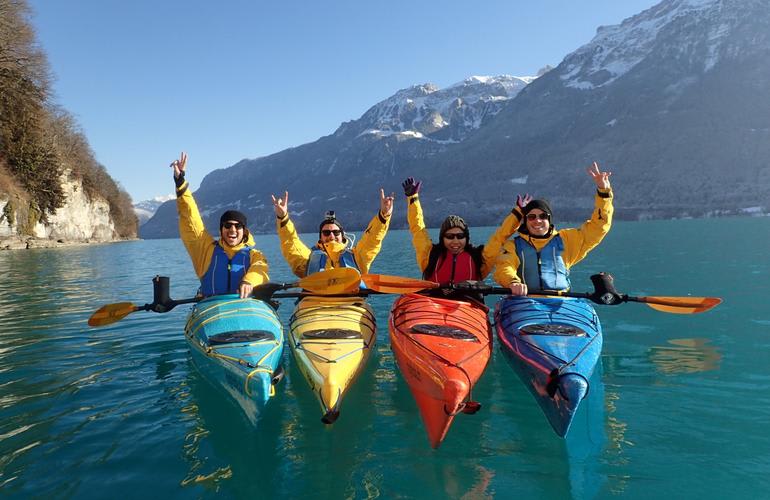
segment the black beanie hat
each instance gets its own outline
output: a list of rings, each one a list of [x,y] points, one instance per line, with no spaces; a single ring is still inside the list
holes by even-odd
[[[462,229],[465,235],[466,239],[469,239],[469,230],[467,225],[463,218],[457,215],[449,215],[443,222],[440,228],[440,237],[442,240],[444,235],[449,229],[457,227]]]
[[[527,214],[534,209],[539,209],[549,215],[549,218],[552,218],[552,211],[549,204],[547,200],[541,199],[536,199],[529,202],[522,210],[525,216]]]
[[[342,232],[343,240],[345,239],[345,234],[343,226],[337,218],[334,211],[327,211],[324,219],[319,226],[319,241],[321,237],[321,231],[323,227],[328,224],[334,224],[338,226]]]
[[[529,234],[526,224],[526,216],[531,210],[538,209],[547,214],[548,214],[551,225],[549,232],[553,229],[553,216],[551,208],[547,200],[541,199],[536,199],[529,202],[522,210],[524,217],[521,222],[518,232],[524,234]]]
[[[235,210],[229,210],[224,212],[220,218],[220,229],[226,221],[234,221],[238,222],[244,226],[244,229],[247,225],[247,220],[246,216],[242,212]]]

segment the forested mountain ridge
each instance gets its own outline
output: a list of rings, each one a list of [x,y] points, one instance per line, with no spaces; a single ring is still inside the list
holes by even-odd
[[[589,215],[593,197],[592,184],[583,171],[593,160],[612,172],[617,217],[630,219],[686,217],[765,212],[770,208],[770,5],[769,0],[665,0],[615,26],[600,27],[593,40],[567,55],[558,66],[522,87],[514,96],[492,95],[473,101],[457,94],[456,106],[433,106],[431,98],[438,90],[427,84],[402,90],[319,140],[209,173],[195,194],[205,222],[211,227],[223,209],[234,206],[247,213],[254,231],[275,231],[270,194],[290,191],[290,212],[299,230],[314,230],[326,210],[333,209],[349,227],[363,228],[376,210],[379,187],[398,192],[402,180],[409,175],[424,180],[422,198],[428,224],[436,226],[447,213],[460,213],[472,224],[497,224],[514,203],[516,194],[526,192],[551,200],[560,220],[581,220]],[[141,229],[141,237],[176,237],[175,205],[168,202]],[[478,103],[497,105],[493,113],[479,113]],[[403,227],[406,218],[396,216],[392,227]]]
[[[0,236],[35,236],[43,238],[90,240],[106,240],[137,237],[137,220],[128,195],[107,173],[104,167],[97,162],[85,136],[71,115],[54,102],[51,96],[51,76],[46,57],[35,41],[35,34],[29,21],[29,8],[25,0],[0,0]]]

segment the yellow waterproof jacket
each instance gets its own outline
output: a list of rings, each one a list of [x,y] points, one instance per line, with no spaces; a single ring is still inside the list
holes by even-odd
[[[407,209],[409,227],[412,237],[413,246],[415,250],[417,263],[423,273],[428,266],[430,254],[433,244],[428,231],[425,227],[423,213],[419,199],[419,195],[415,194],[407,198],[408,210]],[[518,228],[523,217],[520,210],[517,206],[504,220],[502,224],[489,238],[485,244],[482,254],[481,280],[485,278],[493,268],[497,257],[504,243]]]
[[[180,236],[191,258],[195,272],[199,279],[204,276],[210,265],[215,246],[215,238],[207,232],[200,215],[197,205],[186,181],[176,190],[177,198],[177,206],[179,217],[179,228]],[[250,266],[242,280],[254,286],[269,282],[267,261],[262,253],[253,248],[250,252]],[[219,244],[230,259],[245,246],[254,246],[254,241],[250,233],[246,242],[233,247],[229,246],[220,239]]]
[[[571,228],[558,231],[554,229],[548,238],[532,238],[525,234],[519,235],[533,245],[538,252],[552,239],[557,235],[560,235],[564,244],[564,250],[561,256],[567,269],[578,263],[594,248],[598,245],[609,231],[611,226],[613,213],[613,194],[611,190],[598,190],[595,200],[595,207],[591,218],[578,228]],[[516,251],[515,242],[511,240],[504,244],[502,251],[496,261],[496,269],[493,277],[496,282],[505,287],[515,282],[521,282],[518,272],[520,261]]]
[[[312,251],[300,240],[293,223],[287,213],[285,217],[276,221],[277,231],[280,240],[282,253],[296,276],[302,278],[306,276],[308,262]],[[373,261],[381,250],[382,243],[389,227],[390,217],[383,217],[379,212],[370,222],[359,241],[353,246],[352,251],[361,274],[367,273]],[[339,257],[347,248],[347,243],[331,242],[324,244],[318,241],[317,245],[325,251],[329,257],[324,268],[329,269],[340,266]]]

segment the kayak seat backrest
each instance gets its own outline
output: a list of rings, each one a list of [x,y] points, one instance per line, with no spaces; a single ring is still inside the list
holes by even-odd
[[[209,345],[218,345],[236,343],[242,343],[275,340],[275,336],[273,332],[262,330],[239,330],[237,331],[224,332],[208,337]]]
[[[321,329],[308,331],[303,333],[303,338],[318,339],[363,339],[362,333],[354,330],[334,328],[328,329]]]
[[[479,342],[479,340],[476,336],[465,330],[460,328],[445,325],[423,324],[418,324],[416,325],[412,325],[411,329],[412,333],[436,336],[450,338],[456,340],[472,342]]]
[[[575,326],[558,324],[531,324],[520,328],[520,333],[527,335],[548,335],[565,336],[586,337],[587,333],[583,330]]]

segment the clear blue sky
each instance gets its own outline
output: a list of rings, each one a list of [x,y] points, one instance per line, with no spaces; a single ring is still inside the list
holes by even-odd
[[[533,75],[546,64],[555,66],[568,54],[592,39],[598,26],[614,24],[656,4],[658,0],[555,0],[541,1],[487,0],[479,2],[444,0],[374,2],[357,0],[256,1],[108,0],[29,0],[39,41],[52,66],[55,100],[78,119],[97,158],[137,202],[174,191],[168,164],[182,150],[189,152],[188,178],[196,189],[206,172],[231,165],[244,158],[254,158],[306,143],[333,132],[341,122],[359,118],[368,108],[405,87],[430,81],[443,88],[473,75]]]

